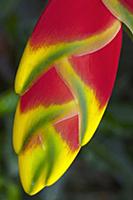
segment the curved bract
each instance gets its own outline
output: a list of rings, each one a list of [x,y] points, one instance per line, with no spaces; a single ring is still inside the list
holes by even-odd
[[[100,0],[80,0],[72,2],[71,0],[64,1],[62,0],[52,0],[49,4],[46,10],[42,14],[38,22],[28,43],[21,61],[17,75],[15,84],[16,92],[20,94],[23,93],[44,70],[48,70],[49,66],[54,62],[64,56],[68,56],[74,54],[81,54],[86,53],[93,52],[101,48],[111,41],[116,35],[120,29],[120,23],[105,7]]]
[[[20,100],[17,107],[14,124],[13,144],[15,150],[18,155],[20,176],[25,191],[31,195],[35,194],[43,188],[52,184],[58,180],[64,173],[77,155],[81,147],[87,143],[93,135],[103,115],[110,97],[116,76],[121,46],[122,33],[121,28],[121,24],[105,7],[100,0],[78,0],[74,3],[70,0],[53,0],[42,14],[28,42],[17,73],[15,89],[20,95]]]
[[[102,0],[103,2],[112,13],[120,20],[127,25],[131,32],[133,33],[133,1],[131,0]]]

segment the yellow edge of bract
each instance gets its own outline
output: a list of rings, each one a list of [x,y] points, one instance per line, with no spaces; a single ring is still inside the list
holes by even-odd
[[[54,183],[62,176],[71,164],[78,153],[80,149],[80,147],[75,151],[71,151],[69,147],[66,143],[50,124],[44,128],[44,146],[47,145],[46,149],[47,148],[51,148],[52,151],[52,149],[50,145],[49,144],[46,135],[48,135],[49,134],[52,139],[56,143],[56,147],[53,150],[53,154],[51,155],[55,156],[55,158],[50,175],[46,181],[48,171],[49,159],[46,154],[49,152],[46,151],[40,146],[35,149],[30,149],[25,151],[27,152],[21,152],[19,155],[19,168],[21,181],[24,188],[25,192],[31,195],[33,195],[40,191],[41,189]],[[38,159],[42,160],[44,155],[44,165],[44,166],[40,172],[39,172],[37,181],[35,183],[31,182],[35,172],[36,172],[34,167],[37,167],[36,164],[38,161]]]
[[[100,122],[102,118],[104,113],[107,106],[107,104],[102,108],[98,109],[98,101],[95,100],[93,103],[95,104],[93,105],[91,105],[90,108],[90,112],[92,113],[89,117],[88,122],[89,126],[88,124],[87,129],[82,142],[82,146],[86,145],[90,140],[94,134],[96,130],[97,129]],[[92,109],[95,108],[94,110]]]
[[[105,5],[112,13],[114,15],[121,21],[126,24],[132,33],[133,35],[133,13],[129,11],[127,7],[122,4],[119,0],[102,0]]]
[[[24,86],[26,82],[31,75],[32,71],[36,68],[37,65],[43,61],[44,63],[49,57],[49,59],[57,53],[55,52],[63,51],[64,49],[71,48],[70,52],[62,56],[68,56],[72,54],[82,54],[91,53],[103,47],[111,41],[116,35],[120,29],[121,25],[120,21],[114,20],[114,22],[107,28],[101,32],[89,37],[90,38],[80,41],[76,41],[69,43],[61,43],[54,45],[48,46],[44,44],[43,46],[37,49],[33,49],[30,45],[30,43],[27,44],[26,48],[20,63],[15,82],[15,89],[18,94],[24,93]],[[55,58],[51,64],[53,65],[56,60],[61,59],[59,58]],[[46,70],[52,66],[48,66]],[[45,66],[44,69],[45,71]],[[33,83],[28,83],[31,84]]]

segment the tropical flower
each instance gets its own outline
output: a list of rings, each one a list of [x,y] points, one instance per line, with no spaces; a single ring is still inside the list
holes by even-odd
[[[46,9],[42,14],[28,42],[19,66],[16,78],[15,86],[16,92],[21,96],[17,107],[14,124],[13,144],[18,157],[19,168],[21,180],[24,189],[28,194],[32,195],[38,192],[46,186],[50,186],[60,178],[68,168],[77,155],[82,146],[88,143],[96,130],[106,108],[112,91],[117,71],[121,47],[122,34],[121,21],[123,21],[130,29],[133,33],[133,0],[87,0],[51,0]]]

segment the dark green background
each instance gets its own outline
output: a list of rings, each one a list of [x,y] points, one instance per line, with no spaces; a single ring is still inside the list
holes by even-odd
[[[47,188],[34,197],[30,197],[24,193],[19,178],[18,173],[17,158],[12,147],[12,132],[13,118],[17,101],[17,96],[13,93],[15,75],[24,47],[41,11],[46,3],[44,0],[0,0],[0,200],[28,200],[32,199],[41,200],[105,200],[133,200],[133,43],[125,32],[123,36],[123,44],[117,79],[110,103],[102,121],[95,135],[88,145],[84,147],[71,167],[65,175],[54,185],[49,188]]]

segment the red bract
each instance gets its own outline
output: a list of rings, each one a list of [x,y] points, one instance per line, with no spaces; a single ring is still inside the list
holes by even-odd
[[[30,43],[33,48],[39,47],[42,45],[50,45],[57,44],[61,42],[70,42],[76,40],[81,40],[90,37],[90,36],[98,33],[109,27],[115,20],[115,18],[109,13],[105,7],[101,2],[101,0],[93,0],[93,3],[87,0],[80,0],[73,2],[69,0],[64,2],[65,1],[59,0],[53,0],[42,14],[36,26],[30,39]]]

